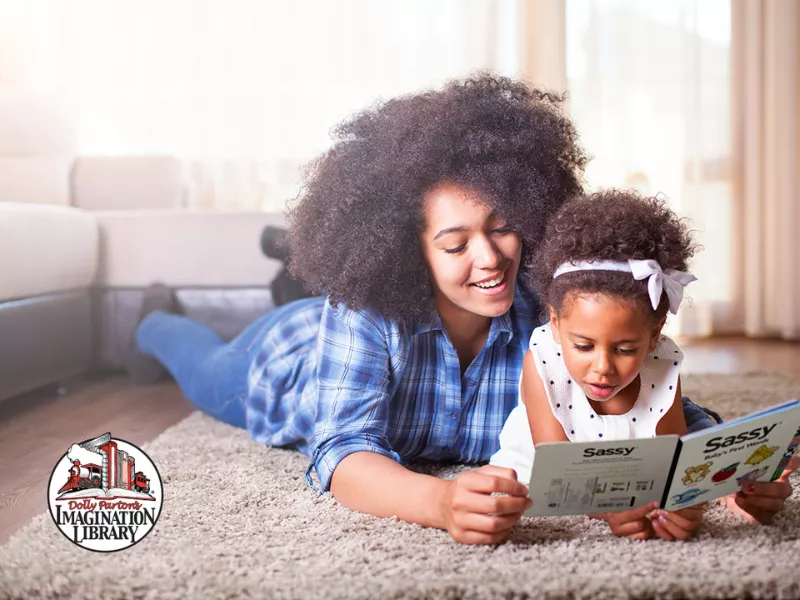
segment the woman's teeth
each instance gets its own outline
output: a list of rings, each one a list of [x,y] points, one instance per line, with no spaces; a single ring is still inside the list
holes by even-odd
[[[502,282],[505,274],[503,273],[496,278],[492,280],[487,281],[473,284],[474,285],[481,288],[487,289],[491,288],[496,287]]]

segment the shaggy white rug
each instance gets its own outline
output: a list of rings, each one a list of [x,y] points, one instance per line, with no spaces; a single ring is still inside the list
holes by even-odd
[[[195,413],[144,447],[164,477],[165,505],[155,529],[137,546],[111,554],[98,554],[79,549],[58,532],[48,513],[38,516],[0,549],[0,597],[9,598],[366,598],[800,598],[800,491],[795,492],[785,511],[771,526],[752,526],[718,508],[711,509],[700,537],[688,543],[632,542],[610,536],[606,524],[581,517],[523,520],[506,543],[488,548],[455,544],[445,532],[349,512],[329,495],[317,496],[304,482],[307,459],[296,452],[262,447],[250,441],[246,434]],[[800,395],[800,383],[775,375],[685,376],[684,391],[696,401],[719,411],[727,419]],[[440,471],[452,476],[458,466]],[[800,477],[792,483],[800,490]]]

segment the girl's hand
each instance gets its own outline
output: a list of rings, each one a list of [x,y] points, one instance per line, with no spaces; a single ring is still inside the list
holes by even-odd
[[[459,542],[469,544],[494,544],[503,540],[531,504],[526,486],[517,482],[515,470],[487,465],[461,474],[454,479],[446,481],[447,487],[441,501],[440,509],[446,529],[453,539]],[[492,496],[491,493],[502,493],[508,496]]]
[[[800,456],[795,455],[792,460],[779,479],[773,482],[757,482],[745,484],[740,492],[731,495],[725,498],[725,506],[732,512],[752,523],[769,524],[774,517],[784,506],[786,499],[792,495],[792,487],[788,481],[789,475],[800,467]]]
[[[635,540],[645,540],[654,537],[654,531],[653,526],[647,515],[658,508],[658,502],[653,502],[641,507],[621,512],[605,513],[594,515],[590,515],[591,518],[598,518],[606,521],[609,525],[612,532],[617,536]]]
[[[651,515],[651,522],[656,536],[664,540],[671,541],[680,540],[685,541],[692,537],[701,524],[703,515],[706,508],[706,504],[702,504],[675,511],[669,511],[659,510]]]

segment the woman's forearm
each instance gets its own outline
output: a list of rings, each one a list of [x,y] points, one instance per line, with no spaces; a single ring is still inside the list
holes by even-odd
[[[382,517],[396,516],[403,521],[443,529],[447,527],[441,509],[448,482],[432,476],[412,472],[388,457],[370,452],[357,452],[347,456],[339,463],[334,471],[331,483],[331,492],[338,501],[352,510]]]

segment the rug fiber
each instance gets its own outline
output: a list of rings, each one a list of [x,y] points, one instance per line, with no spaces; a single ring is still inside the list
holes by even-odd
[[[354,513],[337,504],[329,494],[318,496],[304,482],[307,459],[297,452],[263,447],[251,442],[246,434],[196,412],[144,447],[164,478],[165,506],[155,529],[135,547],[111,554],[96,554],[76,547],[58,532],[49,514],[40,515],[0,548],[0,598],[161,598],[165,599],[240,598],[782,598],[800,598],[800,492],[796,491],[773,526],[753,526],[715,506],[709,510],[700,536],[689,543],[632,542],[611,536],[605,523],[578,517],[523,519],[505,544],[488,547],[458,545],[445,532]],[[698,403],[713,408],[728,420],[800,395],[800,383],[777,375],[684,376],[684,392]],[[462,467],[445,467],[438,472],[451,477]],[[793,486],[800,491],[800,476],[793,476]]]

